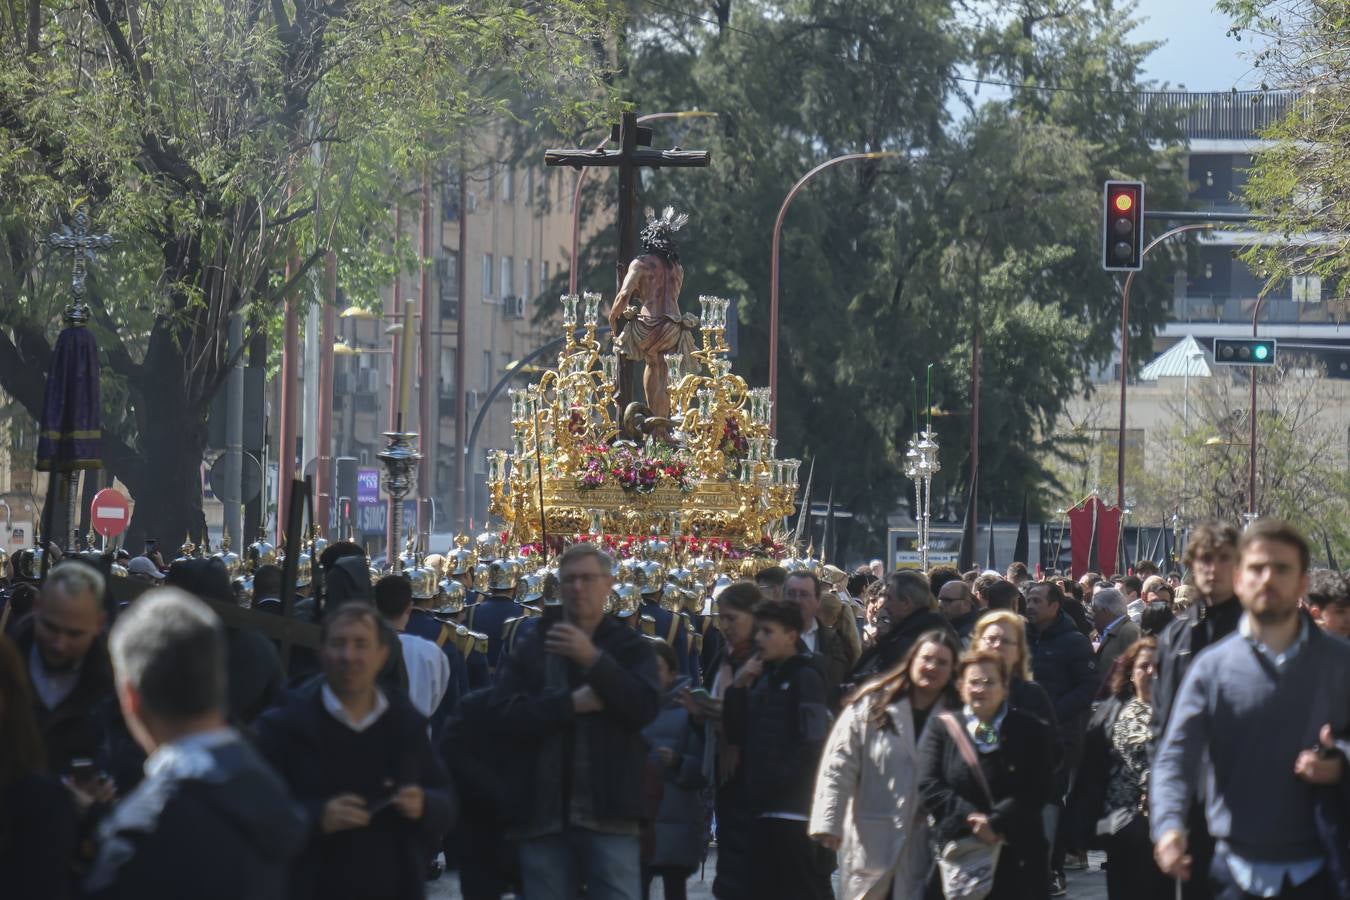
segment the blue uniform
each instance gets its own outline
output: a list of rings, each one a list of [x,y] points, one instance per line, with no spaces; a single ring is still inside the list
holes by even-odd
[[[489,673],[495,672],[501,651],[503,625],[507,619],[525,615],[525,607],[505,596],[491,595],[466,610],[464,621],[469,630],[487,635],[488,639],[488,647],[486,661]]]
[[[414,607],[404,632],[429,640],[441,648],[447,659],[450,669],[450,676],[444,699],[433,717],[433,727],[438,730],[440,725],[457,711],[460,697],[468,690],[468,677],[465,659],[454,642],[455,628],[439,621],[427,610]]]
[[[677,613],[662,608],[658,602],[649,602],[644,595],[639,614],[652,616],[656,623],[654,636],[666,641],[675,649],[680,667],[679,675],[687,676],[692,680],[696,680],[698,673],[697,657],[692,655],[692,644],[685,619]]]

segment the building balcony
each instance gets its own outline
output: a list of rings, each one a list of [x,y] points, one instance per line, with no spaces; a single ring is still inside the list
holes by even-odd
[[[1301,92],[1222,92],[1200,93],[1184,91],[1143,93],[1139,98],[1140,107],[1146,112],[1156,111],[1179,114],[1181,131],[1191,141],[1250,141],[1260,139],[1263,132],[1287,112],[1302,96]]]

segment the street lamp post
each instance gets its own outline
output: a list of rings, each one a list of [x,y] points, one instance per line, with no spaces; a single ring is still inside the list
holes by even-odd
[[[569,294],[578,294],[580,204],[581,192],[589,167],[581,167],[578,172],[575,182],[572,210],[571,258],[569,266]],[[642,124],[660,120],[702,117],[715,117],[719,114],[713,111],[687,111],[651,113],[637,117],[636,122]],[[608,137],[596,146],[595,150],[602,150],[609,141]]]
[[[1129,321],[1129,303],[1131,288],[1138,271],[1130,271],[1125,280],[1122,298],[1120,370],[1120,389],[1117,472],[1117,507],[1124,509],[1125,436],[1126,426],[1126,405],[1128,373]],[[1192,231],[1217,227],[1215,223],[1200,223],[1174,227],[1155,238],[1143,248],[1141,259],[1158,245],[1176,235]]]
[[[770,310],[769,333],[769,389],[772,402],[770,427],[772,435],[776,435],[776,422],[778,411],[777,383],[778,357],[778,326],[779,266],[781,230],[789,205],[804,185],[817,175],[844,162],[859,160],[873,160],[900,156],[901,154],[890,151],[847,154],[826,161],[807,172],[790,189],[781,206],[773,228],[771,256]]]

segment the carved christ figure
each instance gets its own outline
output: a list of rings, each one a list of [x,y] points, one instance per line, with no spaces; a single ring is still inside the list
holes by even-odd
[[[648,213],[648,222],[640,236],[643,254],[632,261],[609,314],[609,321],[618,351],[625,359],[644,361],[644,390],[646,402],[655,417],[665,418],[670,415],[668,368],[663,355],[678,352],[686,356],[694,350],[693,330],[699,319],[692,314],[682,314],[678,302],[684,276],[674,236],[689,218],[667,207],[659,219]]]

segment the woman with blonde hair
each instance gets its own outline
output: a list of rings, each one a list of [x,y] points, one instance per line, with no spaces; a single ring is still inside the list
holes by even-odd
[[[959,707],[951,683],[960,648],[950,631],[932,630],[920,635],[902,663],[863,688],[842,711],[827,742],[818,771],[808,831],[816,842],[839,853],[839,896],[845,900],[909,900],[923,895],[932,864],[926,817],[920,800],[917,774],[920,737],[931,714]]]
[[[993,610],[980,617],[973,630],[970,645],[971,650],[992,651],[1002,657],[1009,672],[1008,699],[1009,706],[1035,717],[1051,727],[1053,733],[1058,734],[1057,719],[1052,702],[1046,690],[1034,681],[1027,643],[1024,618],[1010,610]]]

